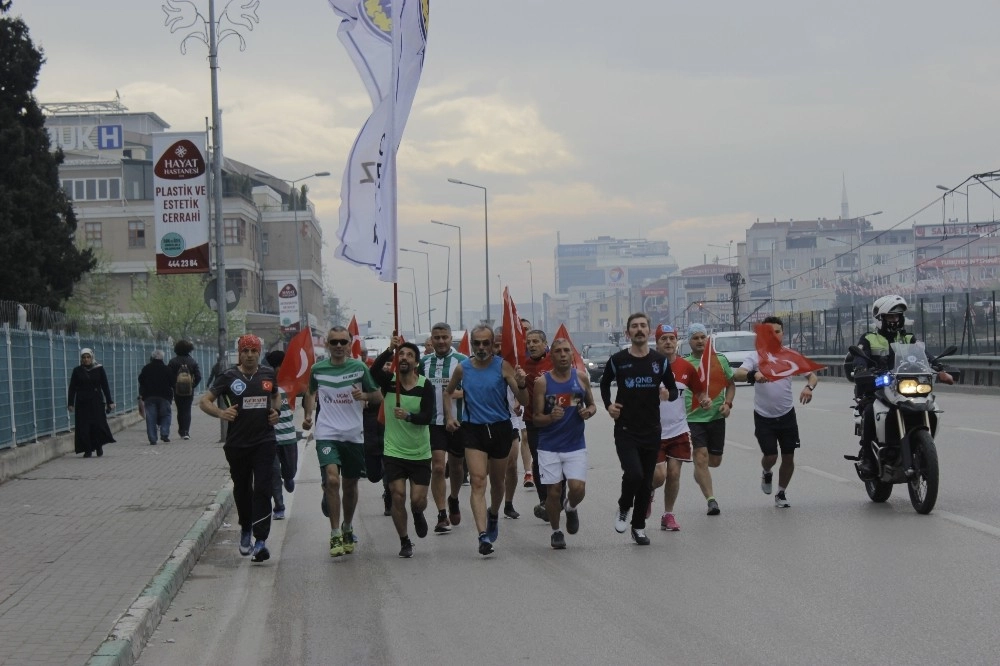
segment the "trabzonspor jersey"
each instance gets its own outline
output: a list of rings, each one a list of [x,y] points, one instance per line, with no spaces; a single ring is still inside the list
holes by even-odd
[[[363,443],[363,403],[354,399],[352,393],[356,386],[360,386],[362,391],[371,392],[377,389],[366,364],[356,359],[348,359],[341,365],[333,365],[329,359],[325,359],[312,366],[309,387],[311,392],[315,392],[317,396],[317,414],[314,429],[316,440],[335,440],[343,442]]]

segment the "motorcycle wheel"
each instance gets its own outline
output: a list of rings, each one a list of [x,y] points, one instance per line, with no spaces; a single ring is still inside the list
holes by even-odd
[[[939,471],[938,458],[935,443],[929,432],[923,430],[913,433],[911,447],[915,473],[908,482],[908,490],[912,506],[918,513],[926,515],[933,510],[937,498],[939,482]]]
[[[888,500],[892,492],[893,486],[891,483],[886,483],[874,478],[874,480],[865,480],[865,487],[869,497],[873,502],[882,503]]]

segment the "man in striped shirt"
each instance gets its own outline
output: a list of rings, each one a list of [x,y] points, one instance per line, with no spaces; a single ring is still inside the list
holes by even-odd
[[[421,373],[434,385],[436,414],[429,427],[432,453],[431,494],[438,510],[437,523],[434,529],[436,534],[448,533],[451,525],[459,525],[461,518],[459,495],[464,479],[464,450],[459,433],[447,431],[443,410],[443,392],[457,366],[469,357],[454,350],[452,346],[452,332],[449,324],[440,321],[432,327],[431,336],[434,352],[423,356],[420,361]],[[447,497],[447,511],[445,504],[446,489],[445,472],[447,468],[451,484],[451,490]],[[460,400],[465,396],[459,388],[452,397]],[[461,414],[461,402],[457,408]]]
[[[274,426],[277,446],[272,476],[273,519],[284,520],[285,514],[282,487],[288,492],[293,492],[295,487],[294,479],[297,469],[297,437],[293,412],[290,407],[286,392],[279,385],[279,393],[281,404],[278,423]],[[285,351],[275,350],[265,356],[267,363],[273,368],[276,377],[285,356]]]

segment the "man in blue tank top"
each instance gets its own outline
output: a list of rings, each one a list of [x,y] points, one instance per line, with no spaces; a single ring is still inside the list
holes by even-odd
[[[546,497],[546,513],[553,530],[550,543],[553,549],[566,549],[565,537],[560,529],[560,508],[566,512],[566,526],[568,534],[575,534],[579,528],[578,506],[585,494],[587,462],[584,433],[584,421],[597,413],[588,376],[581,375],[572,367],[573,357],[571,343],[566,338],[556,338],[549,349],[554,369],[537,377],[533,391],[533,422],[538,428],[538,464],[541,483],[549,487]],[[567,483],[567,496],[561,508],[559,486],[564,478]]]
[[[490,326],[480,325],[472,329],[471,338],[473,357],[461,362],[452,375],[444,395],[444,414],[448,430],[460,432],[465,449],[465,455],[470,474],[471,492],[470,503],[479,536],[479,553],[484,556],[494,553],[493,543],[498,538],[499,510],[504,499],[506,464],[512,446],[512,429],[507,399],[507,388],[511,389],[522,404],[527,401],[525,372],[519,367],[515,369],[501,358],[494,355],[494,335]],[[452,402],[460,385],[464,390],[464,414],[461,424],[456,418]],[[491,502],[487,512],[485,496],[487,474],[490,482]]]

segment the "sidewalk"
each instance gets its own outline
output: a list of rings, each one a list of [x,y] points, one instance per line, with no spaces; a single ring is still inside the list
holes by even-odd
[[[175,418],[170,442],[149,446],[143,421],[114,434],[118,442],[105,446],[103,458],[84,459],[76,454],[61,456],[0,485],[0,664],[131,664],[167,605],[231,505],[231,484],[219,437],[219,422],[194,408],[190,441],[177,438]],[[114,641],[105,643],[114,628]]]

